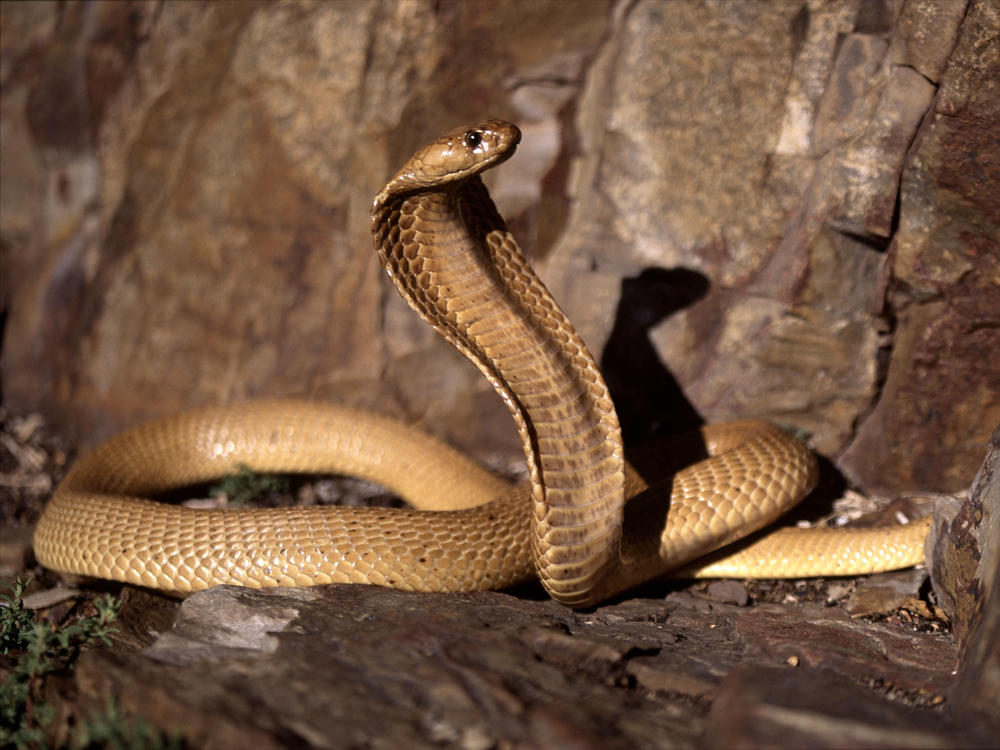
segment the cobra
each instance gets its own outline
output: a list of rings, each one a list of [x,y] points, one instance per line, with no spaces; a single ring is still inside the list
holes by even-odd
[[[759,421],[707,426],[701,434],[710,457],[677,472],[669,482],[651,487],[627,463],[614,405],[592,355],[527,261],[497,211],[479,175],[512,156],[521,136],[514,124],[493,120],[444,136],[416,152],[375,198],[370,222],[378,257],[397,289],[419,315],[479,368],[509,408],[526,455],[528,487],[510,486],[450,447],[400,422],[342,406],[288,401],[262,401],[200,409],[137,427],[105,443],[75,464],[45,509],[33,539],[38,561],[54,571],[117,580],[182,594],[223,583],[259,587],[352,582],[424,591],[500,589],[536,576],[554,599],[571,607],[587,607],[683,566],[696,575],[777,577],[858,574],[920,563],[929,520],[868,531],[779,529],[730,556],[702,565],[697,559],[771,523],[812,489],[818,473],[814,456],[788,432]],[[410,502],[412,509],[313,507],[227,510],[192,509],[153,501],[150,496],[174,487],[216,479],[244,465],[261,472],[347,473],[380,482]]]

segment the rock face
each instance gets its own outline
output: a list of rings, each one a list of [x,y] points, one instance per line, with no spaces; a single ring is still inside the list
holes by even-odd
[[[971,723],[992,722],[994,737],[1000,729],[996,716],[996,699],[1000,689],[1000,547],[1000,427],[992,435],[989,453],[975,479],[968,498],[947,527],[947,533],[931,538],[935,548],[929,551],[931,580],[953,623],[958,642],[961,667],[953,697],[960,714]]]
[[[417,422],[501,465],[518,454],[505,410],[476,373],[420,324],[388,288],[372,252],[367,220],[371,197],[415,147],[453,127],[496,115],[518,122],[525,133],[520,153],[488,179],[499,207],[598,356],[614,330],[643,343],[645,370],[620,353],[603,357],[619,401],[638,404],[630,430],[635,436],[701,418],[768,417],[812,432],[815,447],[868,490],[951,490],[968,487],[1000,412],[1000,297],[997,6],[984,0],[715,4],[640,2],[386,2],[309,4],[2,4],[2,81],[3,396],[9,408],[42,411],[85,447],[138,420],[195,405],[263,395],[303,395],[364,405]],[[623,289],[633,280],[677,271],[682,282],[623,319]],[[644,401],[667,387],[677,398]]]
[[[503,594],[421,595],[348,585],[264,592],[220,586],[184,601],[175,626],[142,651],[90,652],[76,670],[76,680],[85,699],[99,706],[110,693],[160,728],[183,727],[186,741],[197,747],[399,747],[680,748],[750,746],[787,747],[949,747],[982,743],[975,726],[953,727],[947,714],[927,708],[941,703],[954,682],[952,638],[852,620],[839,609],[817,605],[744,607],[680,593],[663,600],[636,599],[577,615],[552,602],[530,602]]]
[[[864,421],[843,461],[860,481],[892,487],[937,485],[943,488],[957,488],[969,477],[956,461],[941,462],[941,453],[965,454],[971,461],[998,422],[997,401],[1000,390],[1000,339],[997,325],[1000,297],[1000,65],[995,33],[1000,23],[1000,11],[995,3],[972,4],[959,30],[954,50],[944,64],[934,107],[917,133],[911,156],[903,172],[899,225],[890,246],[892,278],[887,307],[897,319],[897,329],[881,398],[870,416]],[[913,64],[933,80],[937,66],[914,56]],[[937,402],[930,394],[950,391],[947,403]],[[975,441],[955,437],[964,432]],[[898,446],[899,450],[883,450],[884,445]]]

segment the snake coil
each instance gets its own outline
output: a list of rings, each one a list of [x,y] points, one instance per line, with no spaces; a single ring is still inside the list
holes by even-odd
[[[816,458],[794,437],[764,422],[742,422],[706,427],[702,435],[711,457],[677,473],[669,487],[649,488],[626,464],[617,414],[593,357],[529,264],[498,213],[479,175],[512,156],[521,136],[514,124],[492,120],[434,141],[415,153],[374,199],[372,225],[375,249],[391,280],[413,309],[480,369],[511,411],[528,463],[530,488],[510,487],[447,446],[394,420],[339,406],[289,401],[262,401],[196,410],[137,427],[107,442],[79,461],[56,491],[35,531],[37,560],[52,570],[123,581],[174,592],[189,592],[224,583],[256,587],[356,582],[427,592],[502,588],[536,575],[553,598],[572,607],[589,606],[711,552],[769,524],[811,490],[817,479]],[[692,570],[703,575],[788,576],[862,573],[920,563],[927,521],[872,532],[780,529],[731,556]],[[244,465],[261,472],[328,472],[356,475],[382,483],[411,502],[413,510],[312,507],[236,510],[199,510],[153,502],[148,496],[177,486],[215,479]]]

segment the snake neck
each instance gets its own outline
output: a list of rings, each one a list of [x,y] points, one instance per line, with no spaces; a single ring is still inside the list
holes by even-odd
[[[599,583],[618,562],[624,491],[624,459],[620,430],[610,395],[591,354],[527,261],[499,215],[478,175],[442,189],[417,191],[402,195],[380,194],[372,211],[373,235],[380,260],[399,291],[413,309],[484,373],[510,410],[518,430],[527,461],[533,492],[537,575],[554,599],[576,606],[587,605]]]

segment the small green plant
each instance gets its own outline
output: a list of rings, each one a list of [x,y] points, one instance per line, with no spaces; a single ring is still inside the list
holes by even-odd
[[[89,645],[100,642],[110,646],[109,636],[120,605],[118,601],[107,595],[93,601],[98,614],[58,628],[48,621],[37,622],[24,608],[22,596],[27,584],[19,578],[14,584],[6,584],[10,594],[0,594],[0,654],[17,654],[17,659],[0,688],[0,747],[44,747],[46,729],[52,722],[56,711],[42,699],[45,676],[53,673],[72,669],[82,649]]]
[[[21,579],[17,579],[14,584],[8,584],[12,594],[0,594],[0,655],[4,655],[14,651],[22,651],[27,649],[31,641],[31,636],[34,630],[35,621],[30,612],[26,611],[23,606],[22,596],[26,585]]]
[[[239,465],[237,473],[227,475],[217,484],[210,488],[211,496],[225,495],[230,503],[237,505],[244,505],[249,502],[263,498],[270,498],[291,492],[292,486],[288,478],[279,474],[258,473],[246,465]]]

